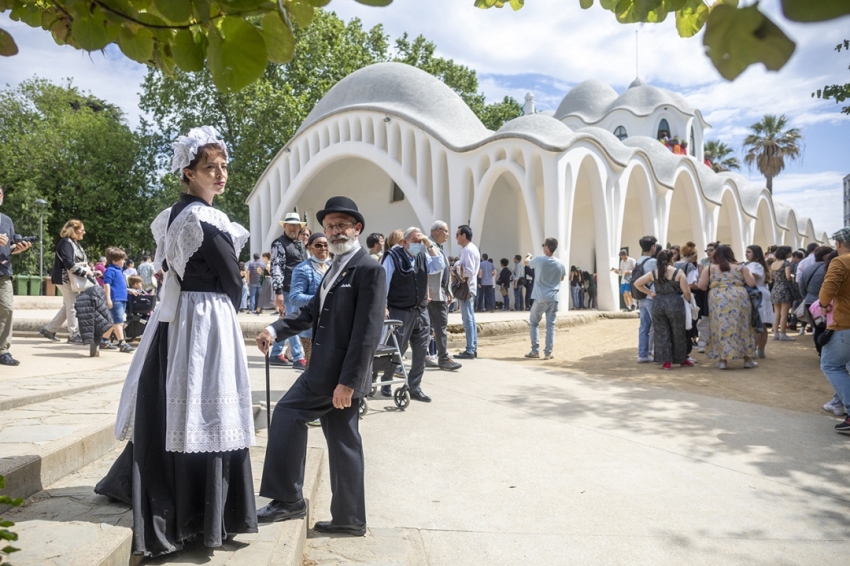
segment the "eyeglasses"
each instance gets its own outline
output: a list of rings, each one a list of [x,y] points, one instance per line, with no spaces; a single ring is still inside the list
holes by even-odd
[[[325,225],[324,228],[325,232],[345,231],[355,224],[348,222],[344,222],[342,223]]]
[[[705,250],[706,253],[712,253],[716,250],[714,248],[710,248]]]
[[[328,248],[328,244],[326,243],[315,243],[311,245],[315,248],[323,249],[327,249]]]

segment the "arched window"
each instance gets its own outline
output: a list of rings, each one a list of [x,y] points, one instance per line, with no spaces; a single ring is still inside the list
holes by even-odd
[[[658,127],[657,138],[660,139],[666,135],[668,138],[671,137],[670,128],[668,123],[666,119],[662,119],[660,122]]]
[[[694,131],[691,127],[690,134],[689,149],[689,153],[692,157],[696,155],[695,150],[695,140]]]
[[[622,126],[618,126],[614,131],[614,135],[621,141],[625,140],[628,136],[626,129]]]

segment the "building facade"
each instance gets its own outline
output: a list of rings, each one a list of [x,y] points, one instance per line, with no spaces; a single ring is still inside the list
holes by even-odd
[[[600,309],[618,309],[617,277],[609,269],[618,265],[618,251],[625,247],[635,256],[639,238],[650,233],[664,243],[695,242],[700,249],[715,239],[730,244],[741,259],[746,245],[783,243],[797,247],[812,241],[825,241],[825,234],[816,232],[810,220],[772,199],[767,190],[734,173],[716,173],[702,161],[705,123],[700,113],[677,94],[636,81],[621,95],[601,81],[585,81],[569,91],[555,112],[533,113],[533,99],[526,99],[524,115],[509,122],[495,132],[487,130],[459,96],[430,74],[400,63],[381,63],[359,70],[336,84],[310,113],[298,131],[272,161],[249,196],[252,252],[266,251],[281,231],[277,221],[293,209],[305,215],[311,229],[319,228],[314,215],[330,196],[340,194],[354,198],[366,218],[366,233],[418,226],[427,230],[436,218],[455,226],[469,224],[480,249],[496,259],[531,252],[538,254],[545,237],[556,237],[561,244],[556,255],[566,263],[597,274]],[[567,308],[569,293],[566,288],[560,308]],[[448,253],[460,253],[453,244]]]

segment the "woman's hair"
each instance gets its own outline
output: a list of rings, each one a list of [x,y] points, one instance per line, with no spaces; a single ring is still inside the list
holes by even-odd
[[[299,239],[305,231],[308,238],[312,235],[312,233],[311,229],[306,226],[303,226],[299,231],[298,235]]]
[[[60,238],[71,238],[74,233],[84,225],[81,220],[72,219],[68,220],[60,231]]]
[[[504,267],[507,267],[509,262],[507,258],[503,258],[500,260],[500,264]]]
[[[778,246],[775,251],[774,254],[777,259],[785,260],[790,256],[792,252],[792,248],[789,246]]]
[[[385,251],[388,251],[399,242],[404,239],[404,230],[398,229],[393,231],[389,234],[385,240]]]
[[[197,166],[216,156],[223,156],[226,160],[227,156],[225,150],[222,146],[216,143],[212,143],[201,146],[198,148],[194,158],[184,169],[196,170]],[[185,185],[189,185],[189,179],[186,177],[185,172],[181,172],[181,182]]]
[[[801,260],[805,257],[805,253],[801,251],[797,250],[792,252],[792,257],[799,259],[797,260]]]
[[[269,252],[264,252],[262,255],[263,258],[265,258],[269,260],[271,259],[271,253]]]
[[[765,283],[770,283],[770,271],[765,261],[765,256],[762,248],[758,245],[753,244],[747,247],[752,253],[753,257],[753,261],[759,263],[763,267],[765,275]]]
[[[689,241],[685,245],[681,247],[680,252],[682,260],[683,258],[698,254],[697,253],[696,246],[694,242]]]
[[[834,258],[838,257],[838,250],[834,250],[825,256],[824,263],[824,264],[827,270],[828,268],[830,263]]]
[[[814,253],[814,257],[816,262],[820,262],[824,261],[824,258],[834,250],[831,246],[826,245],[822,245],[815,249]]]
[[[663,283],[666,279],[667,267],[673,263],[672,259],[673,255],[670,250],[662,250],[656,255],[657,267],[657,280]]]
[[[126,253],[118,247],[109,247],[106,251],[106,256],[107,262],[111,264],[126,258]]]
[[[721,244],[716,247],[713,257],[714,263],[718,265],[720,271],[730,271],[731,267],[730,263],[738,263],[730,246]]]

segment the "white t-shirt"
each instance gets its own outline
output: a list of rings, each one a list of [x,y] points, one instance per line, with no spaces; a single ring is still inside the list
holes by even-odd
[[[621,283],[625,283],[630,281],[630,274],[627,275],[626,272],[631,272],[634,268],[637,262],[632,258],[628,257],[624,260],[620,261],[619,267],[621,279]]]
[[[457,264],[463,267],[468,280],[471,293],[477,296],[478,291],[477,286],[477,275],[480,268],[480,254],[476,245],[470,242],[461,250]]]

